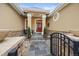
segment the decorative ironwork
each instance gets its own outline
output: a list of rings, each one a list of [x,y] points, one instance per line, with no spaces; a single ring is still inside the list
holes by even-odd
[[[71,40],[69,37],[62,33],[53,33],[49,36],[51,36],[50,39],[50,52],[52,55],[59,56],[71,56],[75,55],[78,56],[79,54],[79,50],[78,52],[79,48],[79,42]]]

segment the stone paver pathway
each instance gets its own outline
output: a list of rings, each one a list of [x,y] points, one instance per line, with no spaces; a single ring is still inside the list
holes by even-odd
[[[47,44],[46,45],[46,41],[43,39],[42,35],[38,34],[39,35],[35,34],[32,36],[30,47],[28,51],[28,55],[31,56],[46,56],[50,54],[50,51],[48,50],[50,50]]]

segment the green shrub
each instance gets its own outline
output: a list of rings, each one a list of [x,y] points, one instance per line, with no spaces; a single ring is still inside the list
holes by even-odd
[[[47,38],[48,34],[48,31],[46,27],[44,29],[44,33],[43,37],[46,38]]]
[[[31,38],[31,29],[28,27],[27,31],[28,37],[29,38]]]
[[[48,32],[46,26],[44,29],[44,34],[48,34],[46,33]]]

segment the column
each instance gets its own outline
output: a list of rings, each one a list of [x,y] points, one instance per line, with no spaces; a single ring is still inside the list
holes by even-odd
[[[36,31],[36,18],[35,20],[35,33]]]
[[[42,36],[44,33],[44,29],[46,26],[46,15],[44,14],[42,14]]]
[[[28,28],[29,26],[31,30],[31,16],[32,18],[31,13],[28,13],[27,15],[28,23]]]

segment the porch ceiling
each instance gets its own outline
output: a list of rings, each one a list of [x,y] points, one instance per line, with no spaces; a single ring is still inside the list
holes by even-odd
[[[45,13],[37,13],[30,12],[33,18],[34,17],[41,17],[43,16],[41,15]]]
[[[32,13],[32,17],[41,17],[42,15],[43,14],[37,13]]]
[[[31,13],[32,15],[32,17],[41,17],[43,15],[41,14],[45,14],[48,15],[49,13],[49,11],[48,10],[40,9],[32,9],[34,8],[30,9],[32,8],[28,8],[24,10],[24,13]]]

